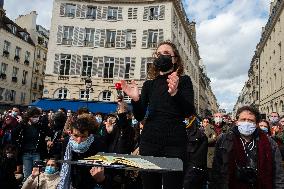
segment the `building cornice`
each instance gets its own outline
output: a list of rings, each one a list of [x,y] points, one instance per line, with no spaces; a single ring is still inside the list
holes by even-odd
[[[260,41],[257,46],[257,54],[259,57],[266,43],[274,28],[283,10],[284,6],[284,0],[277,0],[277,2],[274,7],[273,6],[272,12],[266,24],[263,33],[262,31],[262,35]]]
[[[183,6],[181,0],[114,0],[116,1],[110,0],[69,0],[67,1],[74,2],[84,2],[91,3],[108,4],[112,3],[113,5],[114,3],[127,4],[134,3],[139,4],[143,4],[147,3],[150,4],[155,3],[159,3],[172,2],[177,12],[177,13],[181,19],[180,20],[187,34],[195,52],[198,58],[199,59],[200,59],[200,55],[199,53],[197,41],[195,40],[191,34],[189,27],[189,21]],[[66,0],[54,0],[59,2],[64,1],[66,2]]]

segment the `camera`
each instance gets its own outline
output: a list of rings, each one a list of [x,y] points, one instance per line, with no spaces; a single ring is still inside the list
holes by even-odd
[[[45,165],[44,161],[40,160],[36,161],[34,161],[34,167],[44,167]]]
[[[248,166],[244,167],[237,166],[237,174],[236,174],[239,181],[240,181],[247,184],[252,184],[252,185],[256,183],[257,179],[257,170],[254,168]]]

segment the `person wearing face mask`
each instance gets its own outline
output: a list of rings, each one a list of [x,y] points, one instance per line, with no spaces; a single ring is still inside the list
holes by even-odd
[[[216,112],[213,116],[214,125],[214,129],[217,135],[218,136],[223,133],[226,133],[228,129],[228,128],[224,121],[223,120],[223,114],[219,112],[217,114]]]
[[[270,115],[269,119],[270,123],[271,132],[271,136],[277,143],[280,149],[280,151],[282,155],[282,159],[284,160],[284,128],[279,121],[280,120],[279,115],[277,112],[272,112]]]
[[[12,135],[12,140],[17,147],[19,151],[19,155],[23,162],[23,166],[24,180],[32,173],[33,162],[47,157],[47,144],[45,140],[46,136],[50,136],[50,130],[46,124],[42,124],[40,120],[41,111],[36,107],[32,107],[27,110],[26,114],[24,114],[22,123],[18,127],[13,130]]]
[[[271,134],[270,130],[269,123],[267,120],[264,119],[260,120],[260,121],[258,125],[259,128],[266,134],[268,135],[266,136],[270,136]]]
[[[243,106],[237,110],[236,117],[236,125],[231,128],[228,133],[223,134],[217,141],[213,163],[212,174],[212,179],[209,185],[209,189],[279,189],[284,188],[284,173],[282,163],[281,155],[278,147],[274,140],[269,137],[258,128],[257,125],[260,119],[260,113],[255,108],[248,106]]]
[[[59,173],[59,169],[58,165],[55,160],[56,159],[49,159],[46,163],[46,165],[44,171],[45,172],[41,172],[40,167],[34,167],[32,171],[32,173],[24,183],[21,189],[56,189],[60,179]]]
[[[147,156],[166,157],[179,158],[184,161],[184,166],[186,166],[186,147],[187,141],[186,130],[183,122],[186,116],[191,115],[195,115],[196,111],[194,105],[194,94],[192,82],[190,77],[184,74],[183,63],[179,53],[175,44],[169,41],[160,43],[154,53],[154,58],[153,63],[148,72],[148,80],[143,83],[141,94],[139,94],[139,88],[133,80],[130,85],[126,81],[122,80],[121,83],[122,90],[132,99],[133,113],[136,120],[141,121],[145,118],[146,112],[148,113],[143,131],[141,136],[140,147],[140,154]],[[145,189],[173,188],[178,189],[183,188],[183,172],[171,173],[160,174],[156,173],[142,173],[143,187]]]
[[[84,114],[79,117],[75,119],[70,123],[71,127],[71,136],[67,141],[66,152],[65,150],[64,160],[70,160],[74,161],[81,160],[88,157],[92,156],[100,152],[106,152],[107,148],[105,142],[95,135],[96,129],[96,122],[94,118],[88,114]],[[96,187],[100,187],[103,189],[111,189],[109,178],[104,169],[105,168],[97,167],[90,168],[92,167],[76,164],[72,164],[63,163],[62,168],[60,172],[60,179],[59,184],[57,189],[67,189],[71,188],[82,189],[93,189]]]
[[[12,136],[12,130],[16,128],[19,124],[18,118],[19,114],[19,108],[15,107],[13,107],[12,110],[11,115],[9,115],[6,117],[2,126],[2,129],[3,135],[1,143],[3,147],[8,144],[11,144]]]

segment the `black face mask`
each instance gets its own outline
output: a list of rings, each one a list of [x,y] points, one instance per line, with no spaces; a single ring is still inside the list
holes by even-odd
[[[160,71],[165,72],[166,72],[173,68],[174,64],[172,62],[172,56],[170,55],[160,55],[159,57],[155,58],[153,62],[154,66],[158,68]]]

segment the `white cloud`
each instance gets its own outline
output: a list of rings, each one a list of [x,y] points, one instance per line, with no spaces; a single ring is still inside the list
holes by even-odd
[[[200,55],[203,60],[204,65],[206,65],[208,75],[211,79],[211,85],[220,105],[220,108],[224,108],[229,111],[231,111],[244,84],[247,79],[247,74],[251,60],[256,46],[259,41],[262,26],[264,26],[267,20],[270,0],[202,0],[188,0],[183,3],[187,5],[186,10],[191,20],[195,20],[197,23],[197,39],[200,49]]]

